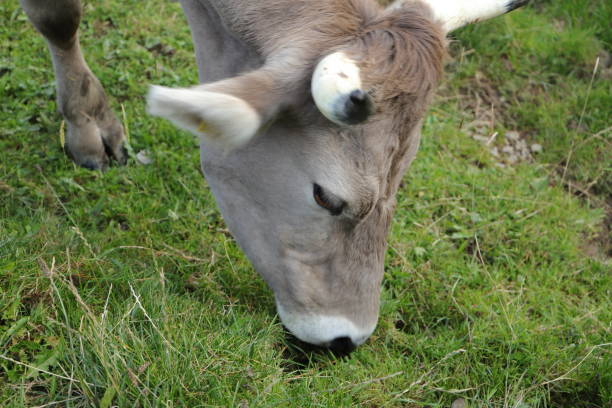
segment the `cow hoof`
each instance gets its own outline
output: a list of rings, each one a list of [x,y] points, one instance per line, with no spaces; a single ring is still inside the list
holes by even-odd
[[[81,75],[75,75],[76,80],[67,84],[71,87],[64,93],[60,93],[58,100],[61,112],[65,119],[66,127],[64,148],[69,157],[77,164],[83,167],[94,170],[105,170],[112,161],[122,165],[127,162],[127,155],[125,147],[125,137],[123,126],[109,107],[105,93],[98,80],[89,71]]]
[[[125,165],[127,162],[128,155],[126,147],[126,140],[123,127],[119,121],[115,119],[113,125],[102,130],[102,140],[107,156],[120,165]]]
[[[74,124],[67,121],[64,150],[69,157],[79,166],[92,170],[106,170],[112,161],[120,165],[126,164],[128,156],[125,145],[125,138],[123,128],[117,119],[113,116],[111,120],[106,123],[100,124],[93,120],[89,120],[84,123]]]

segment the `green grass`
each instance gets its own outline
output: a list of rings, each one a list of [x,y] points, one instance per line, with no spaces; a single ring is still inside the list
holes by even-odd
[[[610,407],[612,398],[610,237],[605,225],[612,194],[610,146],[611,81],[606,52],[610,52],[612,9],[608,1],[540,2],[536,7],[459,31],[452,44],[447,76],[426,121],[421,151],[405,179],[389,241],[379,327],[365,345],[343,360],[327,354],[301,354],[289,345],[275,312],[272,295],[227,232],[199,169],[199,150],[193,138],[145,114],[143,97],[149,84],[184,85],[196,83],[197,73],[188,28],[177,4],[159,0],[146,2],[108,0],[87,8],[80,36],[90,64],[112,97],[116,113],[124,109],[134,151],[150,150],[152,165],[129,164],[102,174],[77,168],[62,153],[59,144],[60,117],[55,113],[54,84],[46,46],[19,10],[17,0],[0,2],[0,151],[0,406],[182,406],[363,406],[448,407],[460,397],[474,407]],[[514,165],[496,158],[474,136],[498,135],[492,143],[501,149],[513,130],[529,143],[541,143],[543,152]],[[152,46],[159,42],[176,51],[171,55],[159,55]],[[601,56],[598,71],[592,75],[597,55]]]

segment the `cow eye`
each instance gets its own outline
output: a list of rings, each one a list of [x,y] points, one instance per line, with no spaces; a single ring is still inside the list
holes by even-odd
[[[327,210],[334,216],[340,215],[343,209],[346,203],[344,201],[337,198],[328,193],[318,184],[314,183],[313,188],[313,196],[316,203],[321,207]]]

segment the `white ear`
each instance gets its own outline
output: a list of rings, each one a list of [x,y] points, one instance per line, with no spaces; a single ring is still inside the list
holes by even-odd
[[[465,25],[492,18],[509,12],[528,3],[530,0],[417,0],[430,6],[433,11],[435,19],[441,22],[447,33]],[[416,0],[396,0],[389,8],[396,8],[409,1],[418,1]]]
[[[260,115],[245,101],[237,97],[222,93],[205,91],[197,88],[171,88],[159,86],[151,86],[147,98],[147,110],[149,114],[165,118],[173,122],[176,126],[228,149],[239,147],[247,143],[257,132],[261,125]]]

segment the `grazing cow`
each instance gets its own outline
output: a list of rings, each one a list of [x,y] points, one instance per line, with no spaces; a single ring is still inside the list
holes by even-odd
[[[447,32],[466,24],[508,12],[527,1],[493,0],[399,0],[384,9],[373,0],[180,0],[192,32],[202,85],[179,89],[152,86],[148,98],[149,113],[166,118],[201,138],[201,165],[228,226],[240,246],[274,292],[278,313],[284,325],[301,341],[348,351],[367,340],[377,324],[386,237],[395,205],[395,196],[402,177],[418,149],[422,119],[442,71]],[[76,163],[92,169],[104,169],[111,159],[125,163],[123,128],[109,109],[103,90],[83,59],[76,34],[82,11],[79,0],[20,0],[27,15],[49,44],[57,80],[59,109],[67,123],[66,150]]]

